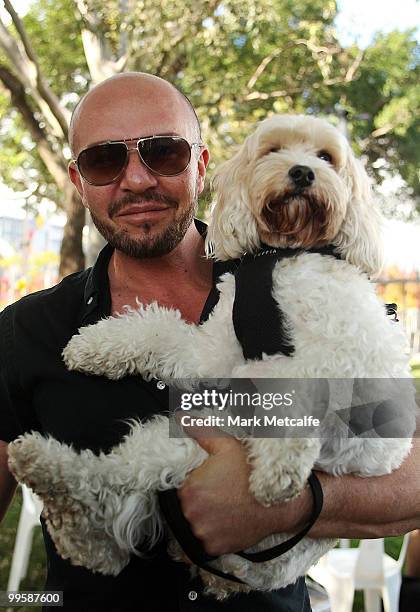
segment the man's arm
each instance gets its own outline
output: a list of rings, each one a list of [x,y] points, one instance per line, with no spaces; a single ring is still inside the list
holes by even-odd
[[[5,515],[16,489],[17,483],[13,476],[8,469],[7,460],[7,451],[8,443],[0,440],[0,523]]]
[[[420,438],[414,438],[411,452],[399,469],[388,475],[377,477],[362,478],[348,475],[340,478],[317,472],[324,491],[324,507],[319,519],[308,534],[313,537],[322,537],[329,536],[351,538],[371,538],[401,535],[420,527]]]
[[[311,514],[312,506],[312,496],[308,487],[295,499],[266,508],[257,503],[248,490],[249,467],[242,445],[234,438],[196,438],[210,455],[206,462],[190,474],[179,493],[182,509],[195,534],[203,543],[207,553],[217,555],[249,548],[271,533],[296,532],[305,526]],[[324,491],[324,505],[320,516],[309,533],[312,537],[372,538],[398,535],[420,527],[420,439],[415,437],[411,453],[400,468],[391,474],[379,477],[362,478],[349,475],[337,477],[317,472]]]

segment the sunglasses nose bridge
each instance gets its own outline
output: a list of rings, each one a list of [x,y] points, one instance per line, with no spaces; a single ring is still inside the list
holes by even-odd
[[[127,143],[125,143],[127,151],[126,155],[127,155],[126,163],[126,167],[128,165],[130,153],[135,152],[137,152],[140,161],[143,166],[148,170],[150,170],[150,169],[144,160],[141,154],[140,147],[141,140],[136,142],[138,143],[134,143],[131,147],[130,145],[129,147]]]
[[[124,143],[126,147],[126,157],[124,166],[120,174],[123,183],[128,183],[131,185],[139,183],[143,186],[145,182],[155,183],[156,181],[154,174],[142,158],[138,144],[137,142],[130,146],[126,143]],[[138,161],[133,162],[134,166],[130,163],[130,153],[136,152],[138,156]]]
[[[126,143],[127,153],[129,153],[133,151],[137,151],[139,154],[139,149],[137,144],[134,144],[136,145],[129,147]]]

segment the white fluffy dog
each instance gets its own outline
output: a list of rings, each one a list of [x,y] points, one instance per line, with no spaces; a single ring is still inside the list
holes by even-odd
[[[215,177],[216,201],[207,237],[216,259],[227,260],[258,252],[262,245],[296,249],[296,255],[279,260],[274,266],[272,294],[281,312],[294,348],[292,356],[263,354],[262,360],[245,360],[231,320],[236,285],[233,274],[224,274],[219,283],[220,299],[208,320],[197,327],[183,321],[178,311],[162,308],[155,303],[79,330],[62,353],[69,368],[114,379],[136,373],[169,381],[173,378],[257,378],[401,378],[410,376],[403,332],[387,318],[384,306],[377,298],[367,275],[377,272],[381,265],[380,218],[372,200],[368,179],[360,162],[355,159],[345,138],[331,125],[322,120],[303,116],[274,116],[262,122],[230,161],[220,166]],[[135,546],[150,546],[156,542],[164,526],[157,504],[157,491],[180,486],[190,471],[206,459],[206,452],[190,438],[168,438],[168,418],[158,417],[146,424],[134,424],[128,437],[109,454],[97,456],[87,450],[77,454],[73,449],[38,434],[25,435],[9,446],[11,470],[43,498],[48,527],[61,555],[93,570],[116,575],[127,564]],[[389,439],[333,436],[337,422],[327,417],[324,426],[325,438],[249,439],[243,441],[251,467],[250,492],[264,505],[298,496],[313,467],[335,474],[355,473],[362,476],[385,475],[398,467],[411,448],[410,438]],[[334,544],[332,540],[304,538],[291,551],[272,561],[256,564],[234,555],[223,555],[213,566],[240,577],[251,589],[274,589],[292,583]],[[244,587],[201,571],[208,592],[220,598]],[[251,550],[261,550],[287,539],[284,534],[269,537]],[[310,251],[330,244],[341,258]],[[173,556],[181,558],[180,549],[172,542]]]

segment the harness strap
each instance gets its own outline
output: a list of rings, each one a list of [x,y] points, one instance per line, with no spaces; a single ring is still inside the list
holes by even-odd
[[[311,472],[308,481],[313,497],[314,502],[311,517],[308,523],[301,531],[290,538],[276,546],[269,549],[252,553],[239,552],[238,555],[250,561],[258,563],[265,562],[282,555],[292,549],[300,541],[305,537],[318,518],[322,510],[323,504],[323,491],[318,478],[313,471]]]
[[[209,564],[218,558],[206,553],[200,541],[194,536],[189,523],[183,515],[176,488],[159,493],[159,501],[161,510],[170,528],[174,534],[181,547],[192,562],[199,567],[220,577],[239,583],[243,583],[243,581],[231,574],[220,571]],[[247,553],[243,551],[234,554],[253,562],[258,563],[269,561],[282,555],[295,546],[309,531],[318,518],[323,507],[323,493],[321,484],[313,471],[308,479],[309,486],[313,496],[314,503],[311,517],[307,525],[296,535],[278,545],[265,550],[253,553]]]
[[[287,327],[286,319],[279,305],[273,297],[273,270],[276,263],[284,259],[294,257],[303,253],[316,253],[333,256],[339,259],[339,255],[334,250],[332,246],[327,246],[322,248],[309,250],[264,247],[255,254],[247,254],[243,256],[234,274],[235,278],[235,297],[232,313],[232,317],[235,333],[241,345],[245,359],[261,359],[263,354],[271,355],[279,353],[289,356],[293,354],[294,348]]]

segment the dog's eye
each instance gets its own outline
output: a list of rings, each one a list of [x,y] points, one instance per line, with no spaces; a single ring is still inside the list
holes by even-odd
[[[270,148],[268,152],[270,153],[271,152],[278,152],[280,149],[280,147],[274,147]]]
[[[319,158],[329,163],[332,163],[332,157],[327,151],[323,150],[322,150],[317,153],[318,158]]]

